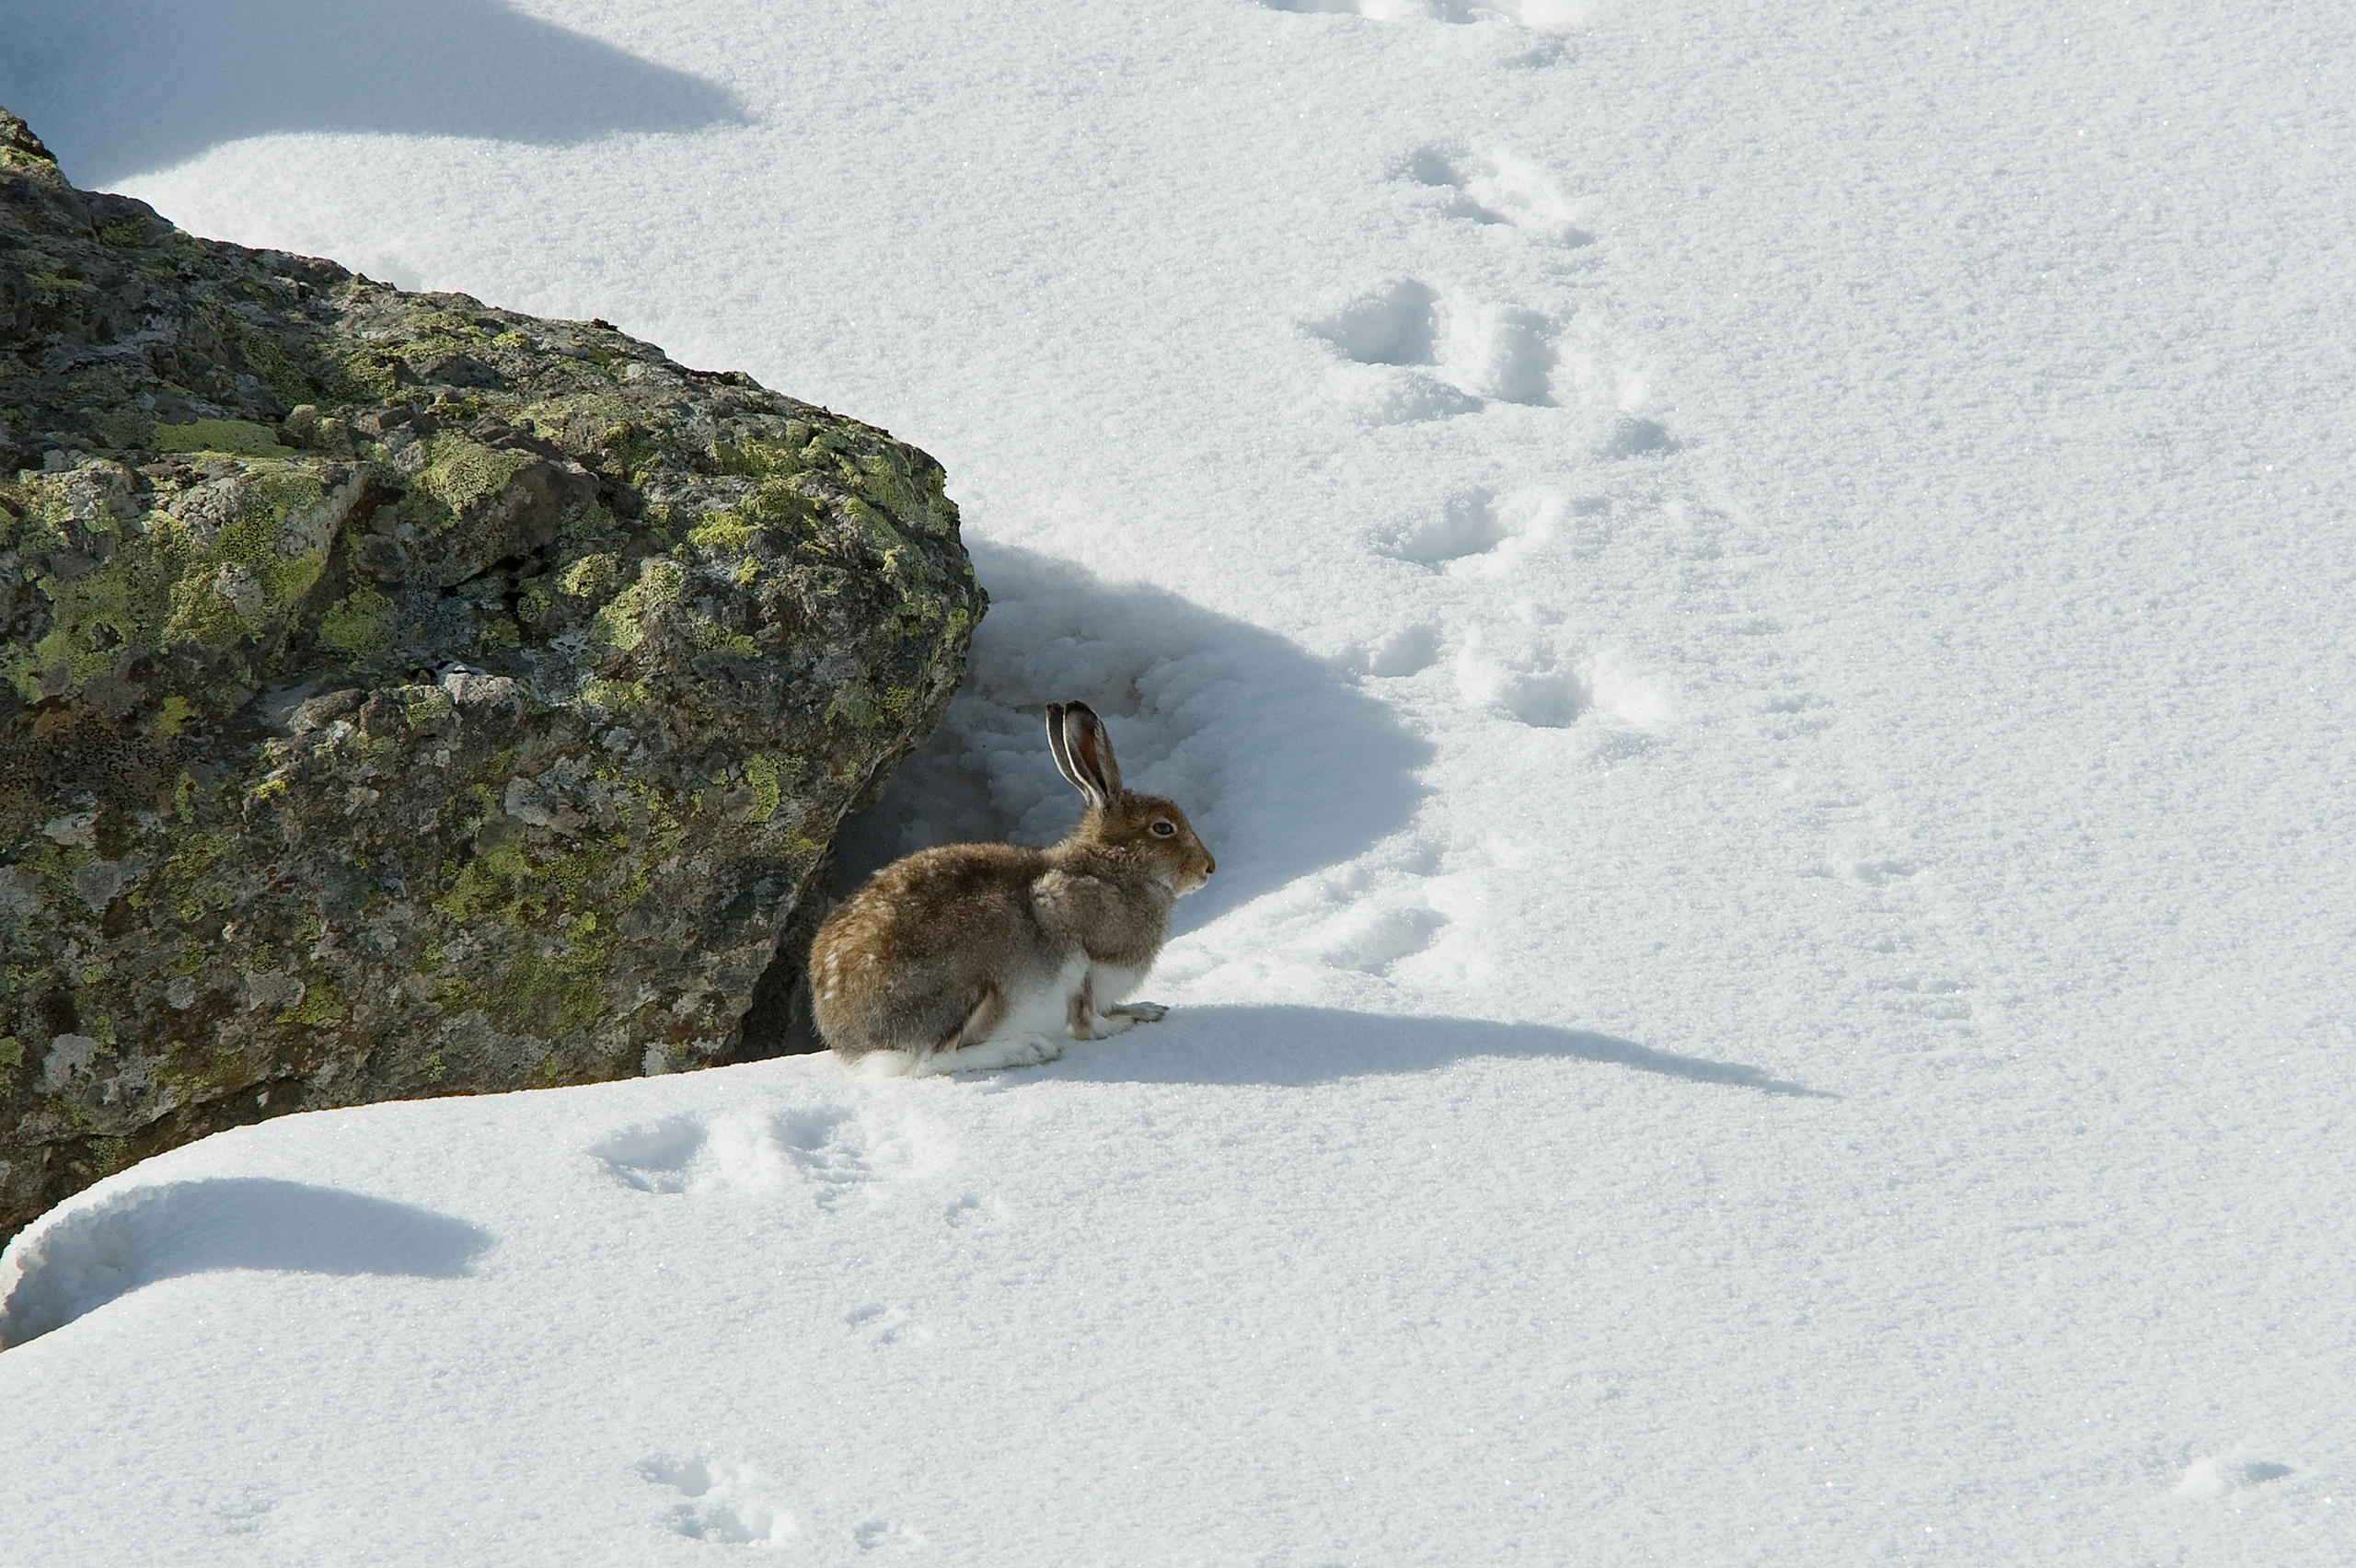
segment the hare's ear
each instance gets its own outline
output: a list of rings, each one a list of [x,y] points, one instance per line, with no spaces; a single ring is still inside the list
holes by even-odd
[[[1047,710],[1047,726],[1051,750],[1061,772],[1096,809],[1106,809],[1121,790],[1120,776],[1110,741],[1095,713],[1084,703],[1076,701],[1066,704],[1050,704]]]

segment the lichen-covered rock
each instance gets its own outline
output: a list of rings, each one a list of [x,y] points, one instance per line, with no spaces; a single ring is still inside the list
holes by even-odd
[[[742,1022],[764,974],[814,918],[836,826],[938,720],[982,606],[934,461],[882,432],[729,375],[691,372],[606,326],[519,317],[456,294],[405,294],[320,260],[195,240],[131,199],[73,190],[23,123],[0,113],[0,1239],[65,1193],[144,1154],[269,1113],[397,1097],[586,1081],[750,1055]],[[795,969],[790,951],[767,987],[771,1013]]]

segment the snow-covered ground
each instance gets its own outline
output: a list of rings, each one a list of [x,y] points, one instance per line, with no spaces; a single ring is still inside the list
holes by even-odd
[[[21,1343],[0,1355],[0,1557],[39,1563],[729,1563],[742,1551],[818,1563],[2341,1564],[2356,1560],[2356,14],[2340,0],[1975,0],[1918,5],[975,0],[0,0],[0,101],[29,117],[77,179],[138,194],[195,233],[331,255],[383,277],[623,329],[888,427],[945,462],[993,608],[949,731],[859,834],[864,856],[973,834],[1053,838],[1075,813],[1037,732],[1037,704],[1078,695],[1105,712],[1133,782],[1179,798],[1220,860],[1150,988],[1170,1019],[1035,1070],[874,1081],[821,1056],[591,1089],[294,1117],[194,1145],[114,1177],[28,1231],[0,1271]]]

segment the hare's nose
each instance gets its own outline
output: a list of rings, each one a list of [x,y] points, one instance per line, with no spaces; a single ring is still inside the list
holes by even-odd
[[[1204,873],[1207,877],[1216,871],[1216,859],[1207,854]]]

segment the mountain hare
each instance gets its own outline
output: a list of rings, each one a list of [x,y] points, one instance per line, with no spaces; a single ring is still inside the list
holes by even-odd
[[[1033,1064],[1057,1059],[1066,1039],[1096,1040],[1163,1017],[1163,1006],[1124,999],[1142,982],[1164,941],[1173,902],[1204,885],[1216,865],[1174,802],[1124,790],[1110,739],[1091,709],[1078,701],[1047,707],[1047,737],[1059,770],[1087,799],[1086,815],[1067,839],[1045,850],[994,843],[952,845],[918,852],[881,870],[826,918],[814,940],[809,970],[815,1023],[832,1050],[849,1060],[877,1052],[901,1053],[910,1071],[947,1071]]]

